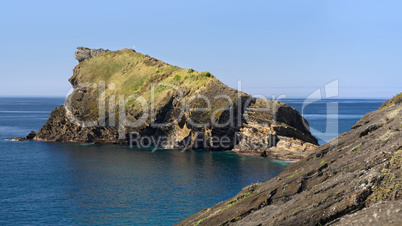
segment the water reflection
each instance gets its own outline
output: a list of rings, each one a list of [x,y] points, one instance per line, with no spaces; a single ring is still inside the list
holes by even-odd
[[[70,172],[67,178],[72,186],[68,191],[69,196],[73,199],[76,206],[71,214],[75,223],[89,223],[93,224],[108,223],[112,224],[125,222],[155,224],[172,224],[204,208],[208,207],[235,195],[245,186],[258,181],[266,181],[279,173],[287,165],[282,162],[262,158],[242,156],[226,152],[165,150],[158,150],[154,152],[121,146],[104,146],[52,143],[58,153],[67,156]]]

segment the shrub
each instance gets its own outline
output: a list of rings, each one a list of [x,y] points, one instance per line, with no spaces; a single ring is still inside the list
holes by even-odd
[[[209,72],[202,72],[201,75],[203,77],[211,77],[211,73]]]
[[[175,81],[179,81],[181,78],[181,76],[177,74],[178,75],[175,75],[174,79]]]
[[[194,72],[194,69],[190,68],[191,69],[188,69],[187,73],[189,73],[189,74]]]

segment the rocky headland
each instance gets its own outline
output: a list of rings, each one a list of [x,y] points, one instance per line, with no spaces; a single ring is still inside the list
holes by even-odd
[[[115,51],[78,47],[74,57],[80,62],[73,70],[73,75],[69,80],[75,90],[65,99],[65,104],[54,109],[45,125],[37,133],[31,132],[28,136],[16,139],[21,140],[31,139],[39,141],[70,142],[77,142],[101,144],[129,144],[135,133],[134,145],[139,143],[163,146],[167,148],[180,148],[234,150],[238,153],[272,157],[289,160],[297,160],[309,155],[317,146],[317,139],[310,134],[308,123],[294,108],[281,102],[267,99],[257,99],[248,94],[226,86],[209,72],[201,72],[170,65],[154,58],[137,52],[132,49],[126,49]],[[148,138],[141,140],[139,136]]]
[[[366,114],[347,132],[319,147],[311,154],[296,163],[290,165],[276,177],[262,184],[254,184],[246,187],[234,197],[199,212],[178,223],[178,225],[339,225],[402,225],[402,97],[402,93],[383,103],[381,107],[377,110]]]

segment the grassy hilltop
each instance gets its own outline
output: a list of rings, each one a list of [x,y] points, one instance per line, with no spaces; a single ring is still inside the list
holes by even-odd
[[[172,95],[179,95],[177,90],[170,86],[155,84],[170,84],[176,86],[182,91],[185,96],[184,101],[198,94],[202,94],[208,97],[211,102],[211,109],[216,110],[222,108],[228,107],[230,103],[226,100],[221,98],[215,99],[214,96],[221,94],[228,94],[233,101],[237,101],[236,90],[229,88],[208,72],[201,72],[190,69],[186,69],[170,65],[147,55],[135,52],[131,49],[124,49],[116,51],[110,51],[83,61],[74,68],[74,73],[70,80],[73,85],[81,83],[92,83],[99,84],[99,82],[104,81],[106,85],[105,93],[106,97],[111,95],[127,97],[134,94],[143,97],[150,106],[151,100],[152,85],[156,85],[154,91],[155,108],[158,109],[166,105]],[[127,103],[126,108],[133,115],[140,115],[142,110],[141,105],[133,100]],[[198,98],[190,102],[190,107],[206,107],[206,102]],[[243,93],[240,94],[243,96],[250,96]]]
[[[178,86],[182,90],[191,95],[204,88],[211,82],[218,82],[218,80],[208,72],[199,72],[192,69],[186,69],[170,65],[147,55],[140,54],[130,49],[122,49],[124,50],[111,51],[81,62],[74,70],[74,76],[69,80],[72,81],[98,83],[105,80],[106,85],[113,83],[117,88],[114,89],[106,88],[106,95],[121,95],[128,96],[134,94],[142,96],[149,101],[151,96],[151,85],[158,83],[166,83]],[[160,100],[174,89],[168,86],[158,86],[155,90],[155,99]]]
[[[226,86],[209,72],[202,72],[173,66],[151,57],[128,49],[114,51],[78,47],[74,57],[80,62],[73,70],[73,75],[69,80],[75,90],[66,100],[65,105],[54,109],[48,121],[37,134],[30,134],[29,139],[49,141],[100,143],[127,143],[131,132],[154,138],[167,137],[174,142],[168,148],[203,148],[225,150],[232,150],[235,145],[236,150],[243,153],[266,156],[269,143],[265,136],[272,135],[276,136],[277,147],[268,154],[272,156],[292,156],[300,158],[310,152],[318,142],[310,133],[307,121],[293,108],[281,102],[265,99],[258,100],[250,95]],[[230,146],[213,145],[213,138],[220,138],[228,136]],[[99,122],[103,116],[105,123],[83,125],[88,122]],[[122,105],[119,101],[121,96],[125,101]],[[75,123],[71,118],[78,119],[79,124]],[[95,87],[87,87],[88,82]],[[242,146],[237,146],[240,138]],[[134,126],[132,122],[141,122]],[[294,146],[286,145],[293,142]],[[143,110],[149,110],[148,115]],[[265,110],[260,112],[261,106]],[[155,124],[164,125],[159,127]]]

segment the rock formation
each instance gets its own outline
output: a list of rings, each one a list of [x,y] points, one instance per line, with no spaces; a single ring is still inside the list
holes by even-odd
[[[75,90],[65,101],[65,105],[54,109],[48,121],[32,139],[42,141],[77,142],[124,144],[132,143],[159,145],[169,148],[181,148],[233,150],[242,153],[290,159],[298,159],[310,153],[317,144],[317,140],[311,135],[307,121],[293,108],[283,103],[266,99],[257,99],[245,93],[228,87],[208,72],[199,72],[192,69],[184,69],[170,65],[149,56],[138,53],[131,49],[125,49],[117,51],[98,50],[79,47],[75,55],[79,63],[73,70],[73,75],[69,80]]]
[[[310,133],[308,127],[308,122],[299,114],[297,110],[283,103],[276,101],[272,101],[265,99],[258,99],[247,107],[242,117],[246,119],[239,131],[240,142],[235,146],[233,150],[241,154],[245,154],[270,157],[285,160],[292,160],[301,159],[312,153],[316,147],[317,141]],[[266,108],[267,104],[270,107]]]
[[[237,195],[212,207],[203,210],[178,223],[178,225],[330,225],[401,225],[402,221],[402,116],[402,93],[384,103],[380,109],[365,115],[353,126],[349,132],[342,134],[328,143],[317,148],[314,153],[296,163],[289,165],[284,171],[274,178],[264,183],[251,185],[245,188]]]
[[[89,59],[95,56],[108,52],[110,50],[98,49],[91,49],[84,47],[77,47],[77,51],[75,53],[75,59],[76,59],[80,62],[85,61],[83,60]]]
[[[34,139],[34,138],[36,135],[37,134],[33,131],[31,131],[27,136],[23,137],[18,137],[10,139],[8,140],[17,141],[21,141],[30,140]]]

